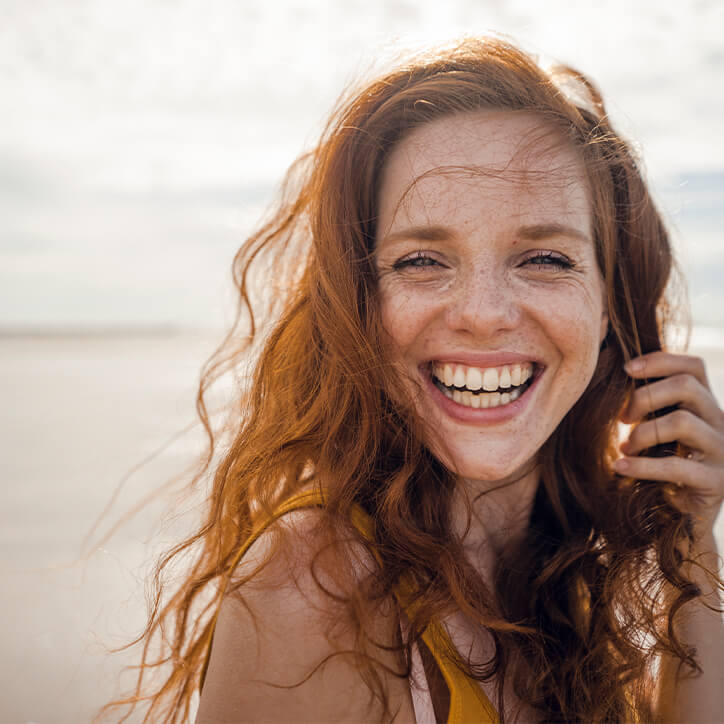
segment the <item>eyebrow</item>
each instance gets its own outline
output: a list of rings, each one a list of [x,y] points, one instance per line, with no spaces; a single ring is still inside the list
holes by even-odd
[[[526,240],[537,241],[561,236],[584,242],[591,243],[590,236],[582,231],[567,225],[554,222],[521,226],[516,230],[515,236]],[[447,227],[436,225],[430,226],[415,226],[399,230],[386,235],[383,241],[393,241],[409,239],[415,239],[423,241],[448,241],[457,235]]]
[[[394,241],[408,239],[416,239],[424,241],[446,241],[452,239],[455,235],[451,230],[445,227],[437,225],[431,226],[416,226],[404,229],[387,234],[384,238],[385,241]]]
[[[516,235],[527,240],[535,241],[549,238],[559,236],[567,237],[572,239],[591,243],[590,236],[586,233],[573,227],[558,223],[546,223],[542,224],[529,225],[521,227],[517,230]]]

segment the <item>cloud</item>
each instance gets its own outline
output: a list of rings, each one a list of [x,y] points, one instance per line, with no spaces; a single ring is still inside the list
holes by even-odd
[[[208,251],[229,255],[251,225],[249,214],[265,205],[289,162],[313,140],[336,96],[349,81],[395,56],[401,46],[426,44],[464,33],[496,30],[519,39],[525,46],[582,68],[601,86],[616,123],[641,146],[653,186],[674,203],[674,219],[690,228],[701,218],[702,189],[678,184],[682,176],[706,185],[716,202],[724,160],[721,123],[724,96],[714,92],[724,82],[720,32],[724,22],[724,3],[686,2],[664,5],[654,0],[617,0],[595,5],[560,0],[538,1],[453,0],[435,3],[373,0],[280,0],[269,2],[135,0],[58,3],[46,0],[7,2],[7,18],[0,28],[0,66],[4,72],[0,108],[4,127],[0,147],[0,210],[4,217],[0,240],[4,263],[10,259],[28,298],[36,298],[54,270],[74,268],[79,302],[92,308],[100,292],[93,280],[98,266],[84,262],[102,249],[115,262],[102,272],[106,285],[121,287],[128,272],[121,251],[143,249],[158,271],[157,293],[172,296],[197,284],[194,265],[217,279],[217,260],[207,261]],[[181,283],[165,273],[161,260],[175,247],[196,263],[176,267],[175,275],[190,274]],[[24,296],[19,294],[15,307],[21,315]]]

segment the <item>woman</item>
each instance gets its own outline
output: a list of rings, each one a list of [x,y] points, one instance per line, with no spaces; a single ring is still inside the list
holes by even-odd
[[[724,415],[710,392],[701,360],[661,350],[671,315],[665,293],[673,265],[667,234],[627,144],[612,130],[595,87],[570,68],[545,73],[526,55],[502,41],[472,40],[419,57],[376,80],[341,103],[316,150],[292,168],[277,214],[243,247],[235,262],[244,313],[201,384],[201,397],[212,377],[255,353],[254,374],[232,422],[232,439],[215,473],[204,525],[168,557],[195,552],[194,564],[174,595],[154,611],[146,631],[142,672],[170,661],[170,674],[150,693],[149,722],[187,718],[195,691],[202,686],[197,722],[262,721],[713,721],[724,708],[719,680],[724,648],[718,593],[722,585],[712,528],[724,493]],[[261,337],[254,312],[266,305],[270,318]],[[164,654],[157,660],[149,653],[162,635]],[[618,448],[620,421],[633,426]]]

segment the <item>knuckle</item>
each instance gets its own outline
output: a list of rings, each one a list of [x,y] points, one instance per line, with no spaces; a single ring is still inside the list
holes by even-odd
[[[695,355],[692,359],[693,366],[696,371],[701,374],[705,374],[706,370],[706,366],[703,358]]]
[[[678,381],[679,385],[688,396],[690,396],[696,393],[699,387],[699,384],[697,380],[694,376],[687,374],[683,374],[685,375],[680,375]]]
[[[632,430],[629,436],[629,443],[633,448],[637,449],[646,447],[654,443],[656,439],[655,428],[649,423],[642,423]]]
[[[672,412],[669,417],[671,422],[677,429],[684,428],[688,428],[691,424],[693,416],[688,410],[682,409],[680,408]]]

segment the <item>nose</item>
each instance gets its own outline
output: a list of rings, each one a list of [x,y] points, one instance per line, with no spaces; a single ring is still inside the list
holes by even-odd
[[[472,274],[461,284],[457,285],[446,307],[446,323],[450,329],[467,333],[477,338],[486,338],[516,328],[520,323],[523,312],[520,296],[505,275],[496,275],[484,269]]]

